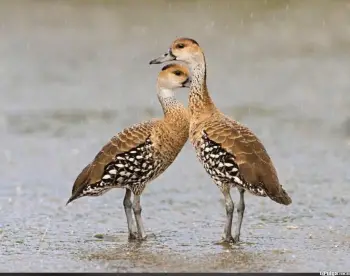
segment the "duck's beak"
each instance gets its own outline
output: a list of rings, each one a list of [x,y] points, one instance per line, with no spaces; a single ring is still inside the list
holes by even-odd
[[[170,61],[176,60],[176,56],[173,55],[171,49],[169,49],[168,52],[165,53],[161,56],[157,58],[150,61],[149,64],[160,64],[165,62]]]
[[[191,78],[187,78],[187,80],[186,80],[182,83],[182,87],[186,87],[189,88],[191,84]]]

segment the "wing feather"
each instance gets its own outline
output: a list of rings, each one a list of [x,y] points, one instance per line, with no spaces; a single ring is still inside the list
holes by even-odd
[[[252,131],[243,125],[227,117],[223,116],[220,120],[210,121],[204,125],[203,130],[206,132],[209,139],[221,145],[221,147],[234,156],[239,168],[240,173],[246,182],[254,185],[261,186],[271,198],[280,203],[287,204],[291,203],[291,199],[283,189],[279,181],[276,170],[269,155],[261,142]]]
[[[92,162],[85,167],[75,180],[72,191],[72,194],[74,194],[83,187],[89,184],[95,183],[100,180],[103,175],[105,166],[115,159],[117,155],[121,153],[126,152],[145,142],[147,138],[151,135],[153,129],[158,120],[149,120],[151,121],[144,122],[140,124],[136,124],[130,127],[125,129],[113,137],[111,139],[100,151],[95,157]]]

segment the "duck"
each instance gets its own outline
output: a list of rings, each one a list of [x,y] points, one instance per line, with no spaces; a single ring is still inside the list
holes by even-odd
[[[79,198],[87,196],[100,196],[114,188],[125,188],[125,193],[123,204],[128,227],[129,239],[145,240],[147,237],[141,215],[142,209],[140,199],[146,185],[163,173],[174,161],[188,139],[189,131],[189,113],[187,108],[175,98],[175,89],[189,87],[191,80],[189,71],[186,66],[178,64],[168,64],[159,72],[156,86],[158,99],[162,107],[164,116],[160,119],[153,119],[132,125],[113,136],[108,143],[104,145],[92,161],[83,169],[74,182],[71,195],[66,205]],[[134,214],[136,225],[133,219],[132,213]],[[131,199],[133,194],[133,202]]]
[[[276,169],[266,149],[258,137],[246,126],[222,113],[217,107],[210,96],[207,86],[207,78],[206,61],[204,53],[196,40],[182,37],[173,41],[169,49],[162,55],[150,61],[150,64],[159,64],[170,61],[179,61],[185,63],[189,68],[192,80],[189,91],[189,104],[190,120],[189,139],[195,150],[197,157],[207,173],[220,190],[224,197],[226,213],[226,220],[224,228],[223,242],[236,243],[240,241],[241,228],[245,210],[245,204],[244,195],[246,191],[256,196],[269,198],[275,202],[284,205],[292,204],[292,200],[280,183]],[[234,237],[232,235],[232,228],[234,205],[230,192],[231,188],[237,188],[239,195],[239,201],[237,205],[237,212],[238,220],[236,226]]]

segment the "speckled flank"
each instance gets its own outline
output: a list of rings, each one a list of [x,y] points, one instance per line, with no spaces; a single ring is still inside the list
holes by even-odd
[[[230,154],[226,151],[218,144],[208,138],[208,136],[204,130],[203,132],[202,139],[198,142],[197,149],[198,147],[197,154],[198,158],[202,163],[204,167],[207,172],[212,178],[216,184],[220,187],[225,183],[234,187],[238,186],[250,192],[255,195],[262,196],[266,196],[264,189],[257,185],[253,185],[246,182],[240,174],[239,168],[236,162],[233,154]]]
[[[114,187],[124,187],[132,190],[134,194],[140,194],[142,191],[145,183],[149,182],[158,172],[161,168],[161,161],[153,158],[153,145],[150,139],[148,137],[144,143],[123,153],[117,155],[116,158],[105,167],[101,181],[87,185],[82,190],[81,196],[97,196],[101,195],[105,192]]]

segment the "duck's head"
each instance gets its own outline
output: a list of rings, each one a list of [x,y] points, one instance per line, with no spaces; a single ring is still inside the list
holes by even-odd
[[[195,40],[188,38],[179,38],[174,41],[171,45],[167,52],[165,53],[161,56],[150,61],[150,64],[159,64],[164,62],[176,60],[185,62],[189,64],[190,64],[197,61],[197,62],[201,60],[203,56],[203,53],[199,45]]]
[[[190,73],[188,69],[184,66],[179,64],[169,64],[165,66],[164,66],[160,72],[158,76],[158,81],[157,79],[158,87],[159,87],[163,89],[168,89],[170,90],[183,87],[189,87],[191,82],[190,77]]]

